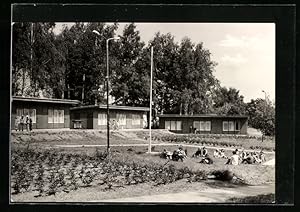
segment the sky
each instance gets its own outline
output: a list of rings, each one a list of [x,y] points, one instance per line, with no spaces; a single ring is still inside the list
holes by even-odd
[[[245,102],[249,102],[252,99],[261,98],[265,99],[265,91],[269,99],[274,102],[275,100],[275,23],[135,23],[142,39],[147,44],[154,36],[157,31],[162,34],[171,33],[174,37],[175,41],[179,43],[185,37],[189,37],[194,44],[203,42],[203,46],[211,52],[211,59],[218,64],[215,68],[214,76],[220,81],[221,86],[237,88],[244,97]],[[117,35],[121,35],[124,27],[127,23],[119,23]],[[56,28],[53,30],[57,33],[60,32],[62,25],[67,23],[56,23]],[[66,25],[71,26],[72,22]]]

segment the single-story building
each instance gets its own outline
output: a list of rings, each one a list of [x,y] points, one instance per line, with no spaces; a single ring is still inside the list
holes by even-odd
[[[32,118],[32,129],[42,129],[65,128],[70,128],[70,107],[78,105],[80,103],[78,100],[60,99],[39,98],[31,97],[27,97],[13,96],[12,100],[11,123],[12,129],[15,129],[15,125],[16,117],[19,118],[23,115],[25,116],[27,115]]]
[[[71,108],[71,122],[74,124],[71,124],[71,128],[96,129],[107,129],[107,105],[90,105],[86,106],[80,106]],[[115,105],[109,105],[109,112],[110,110],[109,117],[110,123],[114,123],[119,129],[142,129],[147,127],[147,113],[149,112],[149,108],[145,107],[120,106]]]
[[[211,134],[247,134],[248,117],[246,116],[236,115],[232,116],[211,114],[191,115],[167,114],[158,115],[159,119],[159,129],[168,129],[173,132],[182,133],[190,133]]]

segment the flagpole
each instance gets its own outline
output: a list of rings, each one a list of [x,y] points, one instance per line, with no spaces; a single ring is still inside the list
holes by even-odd
[[[151,153],[151,131],[152,115],[152,86],[153,70],[153,45],[151,48],[151,66],[150,81],[150,108],[149,123],[149,143],[148,152]]]

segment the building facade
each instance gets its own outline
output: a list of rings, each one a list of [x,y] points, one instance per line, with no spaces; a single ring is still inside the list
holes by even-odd
[[[107,129],[107,105],[89,105],[87,106],[80,106],[71,108],[71,128],[96,129]],[[115,126],[119,129],[142,129],[147,127],[147,113],[149,112],[149,108],[143,107],[118,106],[115,105],[109,105],[110,117],[110,123]]]
[[[22,115],[25,116],[27,115],[32,118],[32,129],[45,129],[66,128],[70,128],[70,107],[78,105],[80,102],[76,100],[58,99],[39,98],[14,96],[12,98],[11,125],[12,129],[16,128],[16,124],[17,119],[20,119]]]
[[[213,114],[209,115],[188,115],[168,114],[159,115],[159,129],[167,129],[173,132],[180,133],[188,133],[211,134],[240,134],[245,135],[247,134],[248,120],[248,116],[222,116]]]

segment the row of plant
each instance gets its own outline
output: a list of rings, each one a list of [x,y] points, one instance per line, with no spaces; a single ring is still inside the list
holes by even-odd
[[[255,139],[261,141],[262,137],[262,136],[249,135],[235,134],[170,134],[166,135],[166,134],[162,136],[165,136],[181,136],[194,138],[196,137],[205,138],[218,139],[222,139],[226,138],[231,139],[243,139],[241,140]],[[269,140],[274,141],[274,136],[263,136],[264,140]],[[162,137],[160,136],[156,136],[157,138]]]
[[[229,139],[212,139],[212,137],[205,137],[194,135],[169,135],[165,136],[153,137],[153,141],[154,140],[162,142],[185,143],[190,144],[196,144],[208,146],[219,146],[226,147],[239,148],[246,147],[250,149],[257,150],[264,149],[262,150],[271,151],[275,151],[275,144],[270,143],[270,142],[266,143],[260,142],[261,143],[253,142],[251,143],[246,141],[242,141],[241,142],[239,138]]]
[[[198,171],[194,172],[187,168],[176,169],[174,165],[167,165],[168,161],[165,165],[149,164],[141,164],[122,159],[118,159],[112,155],[108,156],[104,153],[97,151],[94,156],[83,155],[64,153],[58,153],[54,151],[47,151],[41,152],[30,149],[20,149],[12,152],[11,180],[12,184],[13,194],[32,191],[37,192],[36,197],[48,195],[52,195],[58,192],[69,192],[80,187],[85,187],[95,185],[102,185],[104,189],[111,189],[115,187],[122,187],[140,183],[151,182],[157,185],[171,183],[181,179],[186,179],[190,182],[194,182],[206,179],[211,173],[207,173],[203,171]]]

